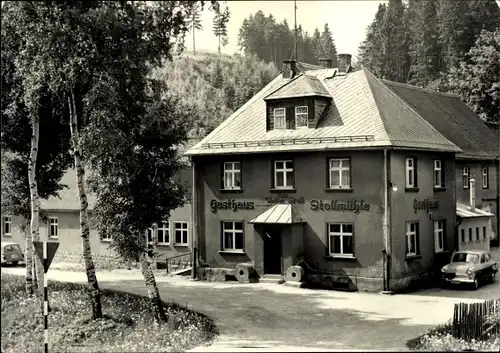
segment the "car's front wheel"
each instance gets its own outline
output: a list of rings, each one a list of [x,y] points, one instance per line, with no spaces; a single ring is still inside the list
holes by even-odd
[[[496,273],[494,272],[493,271],[490,275],[489,281],[490,283],[494,283],[495,281]]]
[[[480,285],[478,276],[477,275],[474,277],[474,281],[472,285],[473,290],[477,290],[478,289]]]

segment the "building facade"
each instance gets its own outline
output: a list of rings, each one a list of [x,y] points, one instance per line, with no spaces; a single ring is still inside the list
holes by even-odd
[[[434,272],[448,261],[450,252],[458,248],[457,226],[456,154],[465,152],[392,89],[390,83],[376,78],[366,70],[352,71],[326,67],[300,73],[295,62],[287,62],[282,76],[278,77],[187,153],[194,165],[195,185],[193,193],[195,241],[203,262],[210,267],[233,268],[237,263],[252,262],[259,275],[281,274],[301,260],[316,270],[332,274],[337,282],[348,282],[350,288],[372,290],[402,290]]]

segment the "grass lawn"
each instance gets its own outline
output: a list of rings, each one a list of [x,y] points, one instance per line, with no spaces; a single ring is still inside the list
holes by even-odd
[[[217,336],[218,330],[211,319],[204,315],[191,311],[172,303],[165,303],[165,309],[169,318],[169,323],[159,326],[155,324],[146,298],[130,294],[105,290],[102,295],[102,302],[105,318],[98,320],[90,320],[90,311],[86,289],[83,285],[57,282],[49,282],[49,302],[52,310],[49,315],[49,350],[55,352],[181,352],[211,341]],[[1,274],[1,348],[3,353],[13,352],[43,352],[43,316],[37,299],[27,297],[24,291],[24,277]]]

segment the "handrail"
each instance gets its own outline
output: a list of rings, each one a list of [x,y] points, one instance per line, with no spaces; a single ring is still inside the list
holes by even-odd
[[[173,259],[178,258],[189,255],[191,255],[192,252],[191,251],[184,253],[175,255],[170,257],[165,258],[166,273],[169,273],[169,261]]]

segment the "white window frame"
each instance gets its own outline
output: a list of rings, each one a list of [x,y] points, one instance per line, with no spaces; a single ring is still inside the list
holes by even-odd
[[[173,232],[174,238],[173,240],[176,246],[189,246],[189,225],[187,221],[176,221],[174,222],[173,223]],[[181,232],[181,240],[186,240],[182,242],[177,242],[177,232]],[[177,224],[178,226],[179,224],[183,226],[181,228],[177,228]],[[184,238],[185,235],[185,239]]]
[[[223,183],[224,189],[229,190],[241,190],[241,162],[237,161],[232,161],[234,162],[223,162]],[[227,182],[226,175],[230,175],[231,177],[231,185],[229,185],[225,182]],[[239,175],[239,181],[240,185],[238,187],[236,184],[236,175]]]
[[[470,177],[470,168],[468,167],[463,167],[462,170],[462,177],[463,189],[469,189]]]
[[[273,112],[274,128],[275,129],[286,129],[286,109],[284,108],[274,108]],[[278,125],[277,122],[277,115],[279,115],[279,118],[282,119],[283,124],[282,125]],[[276,114],[279,110],[280,114]],[[283,112],[282,114],[280,113]]]
[[[417,256],[419,251],[418,249],[419,245],[417,240],[418,240],[417,232],[418,226],[417,227],[418,222],[406,222],[406,233],[407,251],[406,256]],[[411,246],[410,245],[411,243],[409,238],[414,237],[415,249],[414,253],[410,251]],[[414,229],[412,232],[411,227],[412,223],[414,225]]]
[[[445,239],[444,228],[445,230],[444,224],[444,220],[435,220],[434,223],[434,230],[435,248],[435,252],[443,252],[444,250],[444,243]],[[442,245],[440,248],[439,244],[439,240],[441,239],[441,243]]]
[[[156,244],[159,245],[169,245],[170,243],[170,223],[167,221],[163,221],[158,223],[156,231]],[[160,237],[159,236],[160,232],[163,232],[163,241],[160,241]],[[164,241],[166,237],[167,241]]]
[[[221,221],[221,225],[222,229],[221,233],[222,239],[222,251],[244,252],[244,221]],[[226,234],[232,234],[232,242],[233,246],[229,248],[226,244]],[[236,248],[236,236],[242,236],[242,248]],[[235,224],[237,223],[241,223],[243,229],[236,229]],[[231,228],[225,228],[225,224],[232,224]]]
[[[407,188],[412,188],[416,187],[415,182],[415,175],[416,171],[415,166],[415,159],[412,157],[410,157],[405,159],[405,183]],[[409,180],[409,176],[411,173],[411,179],[413,180]],[[411,162],[411,166],[409,165],[410,160]]]
[[[328,251],[330,256],[339,257],[354,257],[354,223],[341,223],[333,222],[327,224],[328,234]],[[352,253],[348,253],[344,251],[343,240],[346,236],[351,236],[353,246]],[[334,243],[333,240],[334,237],[340,237],[340,253],[331,252]],[[336,232],[331,230],[331,225],[340,225],[340,232]],[[352,232],[344,231],[344,225],[350,225],[352,228]]]
[[[483,167],[482,170],[482,188],[484,189],[488,189],[489,185],[489,172],[488,167]]]
[[[351,162],[349,158],[330,158],[329,161],[329,188],[334,189],[351,188]],[[332,171],[339,171],[339,184],[335,186],[332,182]],[[346,185],[342,184],[342,177],[344,173],[348,173],[348,184]],[[339,167],[332,167],[333,161],[339,161]],[[346,168],[344,165],[345,160],[348,162],[348,166]]]
[[[100,240],[103,242],[111,242],[112,240],[112,236],[107,233],[105,234],[101,234],[100,236]]]
[[[274,188],[277,189],[281,189],[285,190],[294,188],[294,161],[292,160],[277,160],[275,161],[274,162]],[[283,185],[277,185],[277,180],[278,180],[277,176],[279,172],[283,174]],[[288,173],[292,173],[292,185],[287,185],[287,175]],[[277,168],[277,163],[283,163],[283,168]],[[293,167],[289,168],[286,165],[287,163],[291,163]]]
[[[58,221],[58,217],[48,217],[48,238],[54,239],[58,239],[59,229]],[[55,230],[55,235],[53,231],[53,230],[53,226]]]
[[[10,216],[3,216],[2,219],[2,236],[8,237],[12,237],[12,217]],[[6,225],[8,225],[8,232],[4,231],[6,230]]]
[[[440,188],[444,187],[443,182],[443,175],[442,160],[434,160],[434,187],[436,188]]]
[[[298,128],[307,128],[308,126],[308,106],[296,106],[295,109],[295,127]],[[298,116],[304,116],[305,114],[306,120],[306,124],[302,126],[300,126],[297,124],[298,118]],[[305,108],[305,113],[300,113],[297,111],[301,108]]]

